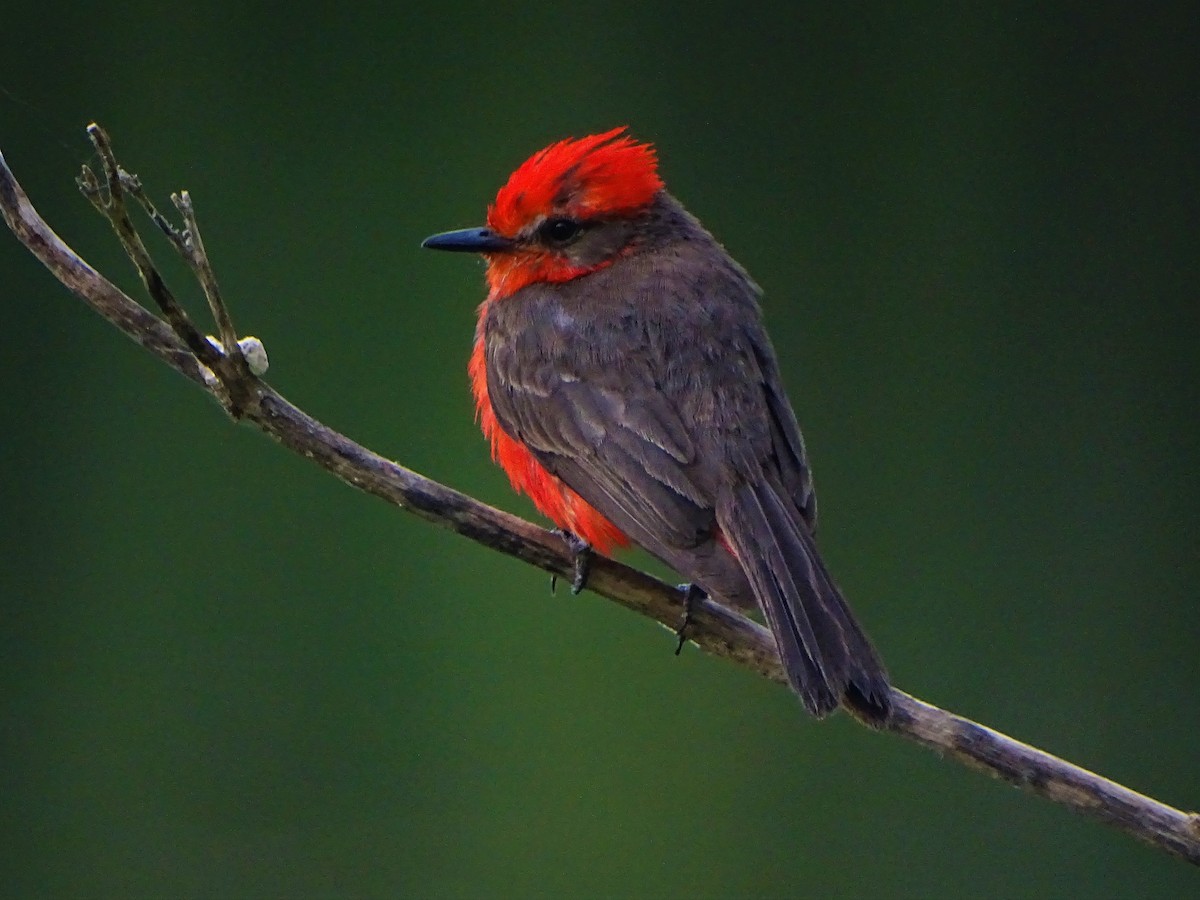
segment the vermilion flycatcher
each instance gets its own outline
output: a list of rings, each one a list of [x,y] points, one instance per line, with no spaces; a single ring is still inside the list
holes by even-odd
[[[423,246],[484,254],[490,291],[481,305],[469,373],[482,429],[513,485],[559,526],[604,553],[634,540],[705,591],[745,609],[758,604],[774,635],[791,685],[811,713],[823,716],[844,700],[872,718],[883,719],[890,709],[888,680],[881,662],[823,563],[813,540],[816,504],[805,448],[761,319],[758,287],[713,237],[663,188],[653,147],[635,142],[620,129],[554,144],[533,155],[512,174],[487,212],[487,226],[434,235]]]

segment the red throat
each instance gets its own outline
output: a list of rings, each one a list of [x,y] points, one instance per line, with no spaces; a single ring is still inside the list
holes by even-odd
[[[514,251],[489,255],[486,277],[489,287],[489,301],[502,299],[510,296],[528,285],[538,283],[555,283],[569,280],[607,266],[607,262],[588,267],[574,265],[560,257],[533,249]]]

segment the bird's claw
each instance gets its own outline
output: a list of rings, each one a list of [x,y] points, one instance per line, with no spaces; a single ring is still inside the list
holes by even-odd
[[[704,599],[707,595],[705,591],[692,583],[685,583],[677,587],[684,595],[684,615],[676,633],[678,639],[675,651],[676,656],[680,655],[683,646],[686,640],[686,631],[691,622],[694,609],[697,601]]]
[[[571,591],[573,595],[578,595],[585,587],[589,576],[594,553],[591,545],[570,531],[563,529],[554,529],[553,533],[557,534],[564,542],[573,555],[573,575],[571,585]],[[551,592],[555,592],[557,584],[557,575],[552,575],[551,582]]]

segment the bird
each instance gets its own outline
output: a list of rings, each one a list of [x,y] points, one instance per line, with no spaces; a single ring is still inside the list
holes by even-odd
[[[759,610],[773,634],[789,684],[809,712],[819,718],[844,705],[873,724],[885,721],[891,710],[891,687],[883,663],[821,558],[814,539],[817,509],[809,458],[762,319],[760,288],[703,225],[667,190],[659,173],[657,149],[621,128],[558,141],[535,153],[515,169],[487,209],[485,226],[438,233],[423,240],[424,248],[481,254],[486,264],[487,295],[480,305],[468,370],[478,421],[496,460],[518,493],[523,493],[581,550],[608,554],[633,542],[681,574],[695,589],[743,610]]]

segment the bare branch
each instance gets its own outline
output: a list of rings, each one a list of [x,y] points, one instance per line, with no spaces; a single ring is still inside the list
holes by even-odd
[[[226,354],[232,362],[236,376],[241,379],[249,378],[249,369],[238,343],[237,335],[230,315],[220,294],[215,273],[206,253],[189,192],[183,191],[172,195],[172,201],[183,217],[186,229],[183,233],[183,254],[197,278],[207,300]]]
[[[197,358],[207,366],[217,365],[216,351],[205,340],[163,281],[130,218],[124,204],[123,174],[115,158],[108,136],[98,125],[93,124],[88,127],[88,134],[104,165],[107,193],[90,169],[85,165],[77,181],[84,195],[111,224],[127,255],[133,263],[146,288],[157,303],[174,331]]]
[[[559,576],[571,578],[575,560],[559,536],[442,485],[386,459],[320,423],[295,407],[249,370],[203,247],[193,208],[185,191],[175,200],[186,226],[178,231],[150,203],[136,178],[120,170],[105,132],[93,125],[89,131],[105,166],[105,185],[86,167],[79,181],[85,196],[109,219],[151,294],[169,320],[169,326],[118,289],[73,252],[39,217],[0,154],[0,210],[13,233],[66,287],[133,340],[216,397],[232,415],[249,421],[290,449],[310,459],[345,482],[482,544]],[[1163,804],[1059,758],[893,689],[893,714],[881,727],[965,764],[1115,827],[1200,866],[1200,817]],[[770,633],[759,624],[707,598],[694,603],[687,638],[711,654],[730,659],[776,682],[785,682]],[[199,334],[170,294],[124,209],[124,192],[136,198],[193,269],[209,301],[225,352]],[[684,611],[684,596],[678,589],[610,559],[596,557],[589,573],[589,589],[674,630]]]

